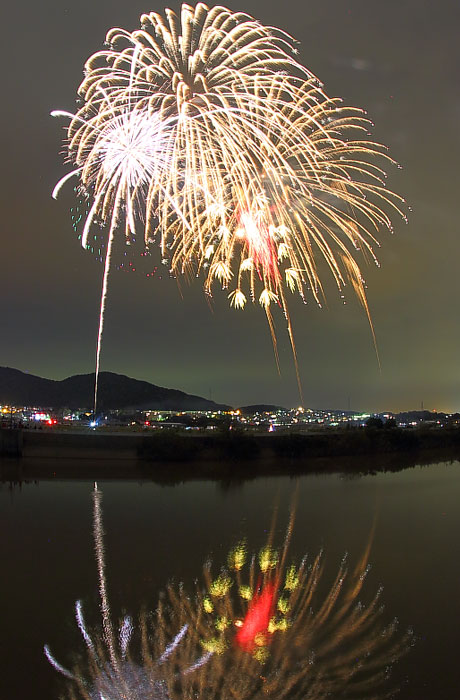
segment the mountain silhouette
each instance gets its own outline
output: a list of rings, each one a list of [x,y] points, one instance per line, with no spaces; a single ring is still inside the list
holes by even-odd
[[[0,367],[0,403],[15,406],[80,409],[91,409],[93,404],[94,387],[95,373],[71,376],[63,380],[52,380],[40,377],[8,367]],[[158,410],[226,410],[229,406],[219,404],[196,395],[190,395],[178,390],[160,387],[145,381],[138,380],[122,375],[110,372],[100,372],[99,377],[98,400],[98,409],[103,410],[123,409]]]

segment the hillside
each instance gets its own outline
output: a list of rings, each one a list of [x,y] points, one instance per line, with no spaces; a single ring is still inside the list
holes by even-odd
[[[92,407],[95,374],[75,375],[59,381],[40,377],[7,367],[0,367],[0,404],[20,406],[37,406],[57,409],[66,407],[72,409]],[[204,410],[226,409],[231,407],[217,404],[202,397],[188,394],[178,390],[161,387],[150,383],[110,372],[101,372],[99,376],[98,407],[106,410],[117,409]]]

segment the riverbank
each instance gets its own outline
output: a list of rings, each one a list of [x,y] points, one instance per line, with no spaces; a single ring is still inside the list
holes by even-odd
[[[78,478],[89,479],[114,478],[147,479],[165,483],[199,479],[243,480],[264,476],[338,472],[359,475],[383,471],[394,471],[435,462],[460,460],[460,430],[454,429],[409,431],[393,428],[389,430],[348,430],[316,434],[254,435],[233,431],[224,434],[200,435],[160,432],[152,434],[118,434],[27,431],[2,431],[2,445],[7,447],[0,462],[0,479],[7,480],[54,478]]]
[[[460,428],[428,428],[408,429],[371,427],[301,433],[251,433],[239,429],[206,433],[201,433],[165,430],[136,432],[76,431],[0,429],[0,457],[95,459],[188,462],[222,459],[251,460],[277,458],[299,459],[364,454],[369,455],[385,453],[444,448],[460,448]]]

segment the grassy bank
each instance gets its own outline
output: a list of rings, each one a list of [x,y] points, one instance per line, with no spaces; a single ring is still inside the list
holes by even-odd
[[[212,479],[235,481],[273,475],[293,476],[302,474],[339,472],[359,475],[383,471],[394,471],[422,464],[460,459],[460,430],[456,428],[403,430],[398,428],[385,429],[367,428],[305,434],[271,434],[257,435],[236,430],[203,434],[165,431],[124,436],[98,433],[78,434],[29,434],[24,430],[22,455],[4,455],[1,465],[0,478],[7,480],[20,473],[25,478],[145,478],[164,483],[171,483],[191,479]]]
[[[381,454],[415,452],[440,449],[460,449],[460,432],[459,428],[405,430],[397,428],[388,429],[366,428],[311,434],[285,434],[255,435],[235,430],[215,435],[194,436],[181,433],[158,433],[144,438],[140,444],[138,454],[139,458],[148,462],[183,461],[202,461],[208,458],[228,460],[238,460],[279,459],[300,460],[357,455],[366,455],[373,456]]]

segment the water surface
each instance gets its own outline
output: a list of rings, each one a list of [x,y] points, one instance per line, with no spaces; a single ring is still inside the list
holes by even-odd
[[[395,669],[403,700],[453,700],[460,690],[458,650],[460,567],[460,463],[456,462],[350,479],[339,475],[265,478],[235,485],[201,480],[165,487],[149,482],[110,481],[98,482],[102,490],[109,597],[116,617],[126,611],[136,616],[143,605],[154,609],[159,591],[172,579],[192,585],[207,558],[224,563],[229,549],[243,536],[254,551],[265,543],[274,508],[278,506],[277,533],[282,541],[293,496],[297,489],[297,514],[290,554],[299,559],[306,551],[315,554],[322,548],[326,558],[326,578],[335,574],[346,551],[352,564],[360,558],[375,524],[370,561],[372,565],[362,595],[371,599],[381,584],[387,620],[398,617],[401,629],[412,627],[419,641]],[[82,599],[89,621],[98,619],[97,571],[93,552],[91,481],[42,481],[11,488],[6,482],[0,486],[1,636],[0,700],[58,698],[66,684],[43,656],[43,645],[47,642],[62,662],[71,662],[74,654],[84,649],[73,615],[75,600]]]

